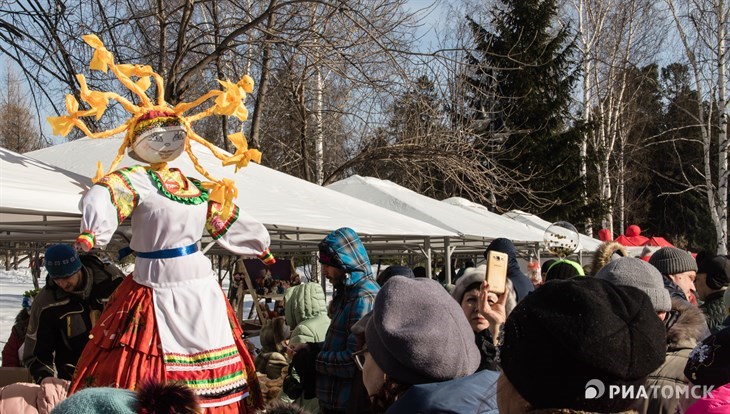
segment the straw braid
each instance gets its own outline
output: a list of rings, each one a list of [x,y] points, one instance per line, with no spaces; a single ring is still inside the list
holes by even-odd
[[[211,176],[209,172],[199,163],[197,156],[193,153],[192,148],[188,140],[185,144],[185,151],[188,155],[193,163],[196,170],[202,175],[209,180],[213,182],[217,182],[218,180]]]

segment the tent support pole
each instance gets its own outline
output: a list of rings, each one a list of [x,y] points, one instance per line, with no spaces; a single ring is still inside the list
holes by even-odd
[[[419,248],[422,252],[426,258],[426,270],[427,278],[432,279],[432,255],[430,241],[430,237],[426,237],[424,241],[424,246],[422,249],[419,245]]]
[[[447,285],[451,283],[452,278],[451,271],[451,257],[454,250],[456,246],[452,247],[450,244],[450,238],[446,237],[444,240],[444,244],[445,260],[444,259],[445,267],[445,280]]]

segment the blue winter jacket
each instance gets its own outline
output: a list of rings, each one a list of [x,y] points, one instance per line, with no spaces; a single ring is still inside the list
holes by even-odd
[[[496,395],[497,381],[500,374],[496,371],[484,370],[468,376],[459,378],[449,381],[417,385],[411,387],[387,410],[386,414],[493,414],[498,414]]]

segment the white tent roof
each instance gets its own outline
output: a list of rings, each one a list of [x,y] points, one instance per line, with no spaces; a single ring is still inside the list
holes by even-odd
[[[78,234],[80,212],[78,206],[80,196],[91,186],[91,179],[33,159],[6,149],[0,148],[0,240],[7,240],[41,242],[49,236],[51,240],[57,239],[59,234]]]
[[[379,240],[383,242],[397,240],[401,245],[409,240],[422,241],[425,236],[437,237],[454,236],[452,232],[393,212],[383,208],[378,208],[351,197],[254,163],[235,174],[233,167],[223,167],[218,159],[203,146],[193,142],[192,146],[201,164],[216,178],[231,178],[236,181],[239,191],[237,205],[267,226],[275,240],[278,234],[279,241],[290,240],[292,244],[303,239],[319,240],[325,234],[334,229],[345,226],[352,228],[361,235],[373,235],[372,241]],[[120,138],[96,139],[83,138],[78,140],[31,152],[28,156],[72,171],[87,177],[95,175],[97,160],[106,168],[110,166],[122,142]],[[179,168],[187,174],[200,179],[205,179],[196,172],[187,155],[183,154],[169,165]],[[125,155],[119,167],[134,165],[135,161]],[[79,198],[81,192],[77,191],[75,195]]]
[[[0,206],[3,212],[26,212],[68,215],[79,215],[78,205],[80,196],[91,186],[91,180],[86,177],[5,149],[0,147]]]
[[[544,230],[534,227],[519,221],[514,220],[508,217],[492,212],[486,207],[480,204],[471,201],[461,197],[453,197],[442,200],[442,202],[452,205],[457,206],[476,213],[485,216],[494,222],[500,222],[505,226],[512,229],[516,228],[531,234],[534,240],[542,241],[544,236]]]
[[[541,230],[544,232],[552,223],[549,222],[535,215],[518,210],[513,210],[503,214],[505,216],[516,221],[520,222]],[[602,242],[599,240],[580,233],[578,252],[581,251],[593,252],[599,247]]]
[[[537,242],[543,240],[523,226],[517,226],[500,217],[496,218],[484,215],[425,196],[389,181],[370,177],[363,177],[356,175],[328,185],[327,187],[414,218],[453,231],[466,238],[479,238],[490,239],[505,237],[517,242]]]

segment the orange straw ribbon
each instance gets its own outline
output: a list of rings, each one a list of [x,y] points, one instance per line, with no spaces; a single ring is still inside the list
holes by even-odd
[[[202,183],[203,187],[210,190],[209,196],[209,200],[216,202],[222,205],[221,220],[226,221],[233,214],[233,201],[237,198],[238,192],[235,182],[230,179],[224,178],[216,182],[206,182]]]

